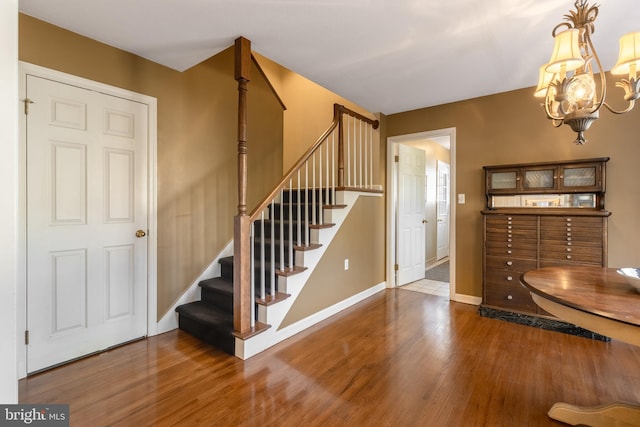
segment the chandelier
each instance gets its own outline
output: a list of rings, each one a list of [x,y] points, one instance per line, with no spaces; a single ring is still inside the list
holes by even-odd
[[[615,85],[624,89],[624,100],[629,103],[624,110],[616,110],[606,103],[606,76],[592,42],[591,36],[594,32],[594,23],[598,14],[598,5],[589,6],[586,0],[577,0],[574,4],[576,10],[564,15],[565,21],[557,25],[551,32],[555,40],[552,56],[548,63],[540,67],[538,84],[534,96],[545,98],[544,103],[545,113],[556,128],[566,123],[578,134],[575,143],[581,145],[587,142],[583,134],[599,116],[599,110],[603,105],[614,114],[622,114],[632,110],[636,99],[640,98],[640,32],[630,33],[621,37],[618,60],[609,73],[613,75],[628,75],[628,79],[622,78]],[[596,73],[594,73],[594,61],[596,66]]]

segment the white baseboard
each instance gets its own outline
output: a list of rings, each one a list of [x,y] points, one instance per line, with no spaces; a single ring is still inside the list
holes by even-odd
[[[216,257],[212,262],[193,282],[170,308],[158,322],[156,329],[156,334],[160,334],[178,328],[178,315],[175,310],[177,306],[200,300],[200,290],[199,286],[200,281],[216,277],[220,277],[221,274],[219,260],[222,258],[233,255],[233,239],[225,247]]]
[[[458,294],[456,293],[452,299],[453,301],[462,303],[467,304],[479,306],[482,302],[482,298],[474,296],[462,294]]]

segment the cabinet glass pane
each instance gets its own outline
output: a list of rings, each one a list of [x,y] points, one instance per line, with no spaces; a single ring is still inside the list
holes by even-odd
[[[567,187],[596,186],[596,167],[585,167],[583,168],[568,168],[564,169],[564,178],[563,185]]]
[[[515,189],[517,181],[516,178],[516,171],[510,172],[497,172],[491,174],[491,189]]]
[[[537,170],[525,171],[525,188],[554,188],[554,169],[547,169],[545,170]]]

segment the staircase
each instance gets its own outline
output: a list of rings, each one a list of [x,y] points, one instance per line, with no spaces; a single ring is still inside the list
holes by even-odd
[[[380,141],[374,142],[374,131],[380,123],[338,104],[334,104],[333,120],[329,127],[283,177],[281,181],[251,212],[247,212],[247,86],[251,61],[250,42],[241,37],[236,40],[235,78],[238,82],[238,212],[234,219],[234,257],[221,259],[221,276],[200,282],[201,300],[181,305],[176,308],[180,328],[229,353],[245,359],[310,326],[309,322],[282,327],[283,320],[348,213],[361,192],[382,195],[381,189],[373,183],[375,178],[374,167],[378,162],[377,145]],[[310,316],[313,322],[319,322],[330,310]]]
[[[281,202],[269,204],[268,217],[257,221],[253,224],[254,294],[256,307],[270,305],[285,299],[291,295],[278,291],[278,277],[284,278],[301,273],[306,270],[301,253],[322,248],[322,243],[314,242],[312,230],[324,229],[334,227],[332,223],[314,224],[324,214],[323,209],[343,209],[347,205],[333,203],[331,192],[318,190],[288,191],[282,193]],[[199,285],[201,292],[201,300],[181,305],[176,308],[179,320],[179,328],[230,354],[235,356],[235,340],[233,318],[233,257],[220,258],[221,276],[201,281]],[[257,328],[261,331],[269,326],[262,324]]]

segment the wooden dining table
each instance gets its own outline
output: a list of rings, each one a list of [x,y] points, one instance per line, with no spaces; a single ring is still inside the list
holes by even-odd
[[[640,295],[615,268],[580,266],[564,266],[543,268],[528,271],[521,276],[520,281],[529,291],[535,303],[543,309],[562,320],[611,338],[640,346]],[[593,407],[583,407],[560,402],[553,405],[548,414],[553,419],[572,425],[605,426],[640,426],[640,406],[623,403],[611,403]]]

